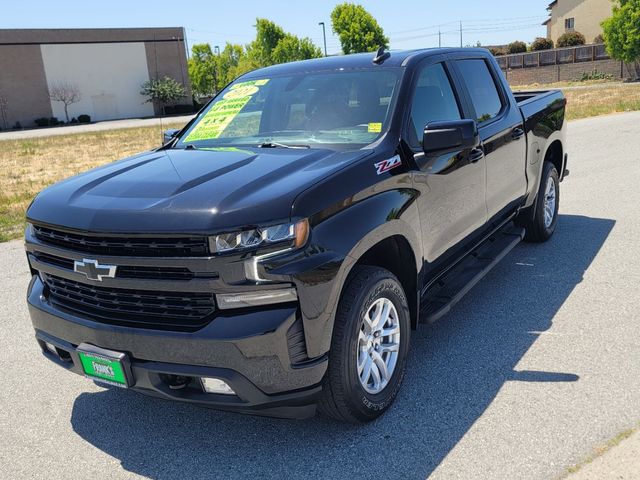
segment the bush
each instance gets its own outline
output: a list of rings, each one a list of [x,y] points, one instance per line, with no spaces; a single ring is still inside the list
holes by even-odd
[[[91,122],[91,118],[89,115],[85,114],[82,114],[77,117],[78,122],[82,124],[86,124]]]
[[[527,46],[525,42],[519,41],[514,41],[507,46],[507,53],[510,54],[525,53],[527,50]]]
[[[602,72],[599,72],[596,68],[592,71],[588,72],[583,72],[579,80],[583,82],[591,80],[613,80],[613,75]]]
[[[49,126],[50,122],[49,118],[43,117],[42,117],[34,120],[34,123],[39,127],[44,127]]]
[[[14,124],[13,128],[14,130],[18,130],[22,129],[22,126],[20,122],[18,121]]]
[[[600,34],[594,38],[593,43],[596,44],[605,44],[603,34]]]
[[[540,37],[539,37],[535,39],[531,45],[531,49],[532,51],[536,51],[549,50],[554,48],[554,42],[551,40],[546,38]]]
[[[506,53],[505,49],[501,47],[489,47],[489,50],[492,55],[497,57],[505,55]]]
[[[559,47],[567,47],[583,45],[587,42],[586,41],[584,35],[579,32],[575,31],[573,32],[567,32],[560,36],[556,44],[558,48]]]
[[[77,124],[78,122],[77,118],[73,117],[70,121],[69,123],[72,124]]]
[[[61,124],[64,122],[60,122],[57,117],[51,117],[49,120],[49,125],[52,126],[56,126]]]

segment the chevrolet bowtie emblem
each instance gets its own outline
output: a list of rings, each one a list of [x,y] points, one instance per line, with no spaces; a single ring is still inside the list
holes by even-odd
[[[88,279],[96,281],[101,281],[105,278],[115,278],[117,266],[111,265],[100,265],[97,260],[89,259],[84,259],[81,261],[78,260],[74,261],[74,271],[85,275]]]

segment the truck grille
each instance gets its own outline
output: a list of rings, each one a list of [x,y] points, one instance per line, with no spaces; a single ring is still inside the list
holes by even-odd
[[[101,255],[158,257],[159,256],[175,257],[196,256],[205,256],[209,254],[208,242],[206,237],[193,237],[189,236],[177,237],[137,237],[94,235],[75,232],[71,232],[35,225],[33,226],[35,237],[43,243],[76,251]]]
[[[179,331],[194,331],[208,324],[207,317],[215,311],[215,302],[213,293],[165,292],[97,287],[43,273],[48,292],[48,299],[54,305],[99,322],[130,327]]]
[[[149,279],[176,280],[190,280],[195,278],[195,273],[184,267],[177,267],[159,266],[161,267],[147,266],[118,265],[117,272],[117,278],[136,278],[148,280]],[[66,269],[70,271],[74,271],[74,260],[53,255],[41,252],[35,252],[34,255],[36,259],[44,263]],[[208,278],[216,278],[217,274],[209,274]]]

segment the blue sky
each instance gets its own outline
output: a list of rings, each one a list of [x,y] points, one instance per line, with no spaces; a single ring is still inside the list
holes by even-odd
[[[318,46],[322,46],[322,32],[318,22],[325,21],[327,26],[327,39],[329,54],[340,51],[338,38],[331,33],[330,13],[337,1],[296,2],[280,0],[241,0],[237,1],[189,0],[126,1],[116,0],[101,2],[82,0],[31,0],[5,2],[0,17],[0,28],[72,28],[185,26],[189,44],[205,42],[222,46],[227,42],[247,44],[254,36],[255,17],[269,18],[296,35],[311,37]],[[505,0],[483,1],[462,0],[454,1],[408,0],[382,1],[358,1],[376,17],[391,40],[391,49],[430,47],[438,46],[438,28],[442,31],[442,46],[459,46],[458,20],[463,22],[463,44],[475,44],[478,40],[484,45],[507,43],[517,39],[530,42],[537,36],[545,36],[546,30],[541,24],[547,16],[546,7],[550,0],[529,0],[525,1]]]

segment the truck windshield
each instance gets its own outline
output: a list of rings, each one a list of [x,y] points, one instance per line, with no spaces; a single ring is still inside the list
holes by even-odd
[[[372,143],[386,131],[400,76],[400,69],[372,69],[347,70],[257,78],[249,80],[238,80],[226,88],[182,135],[175,148],[193,147],[198,148],[234,146],[330,146],[354,148]]]

